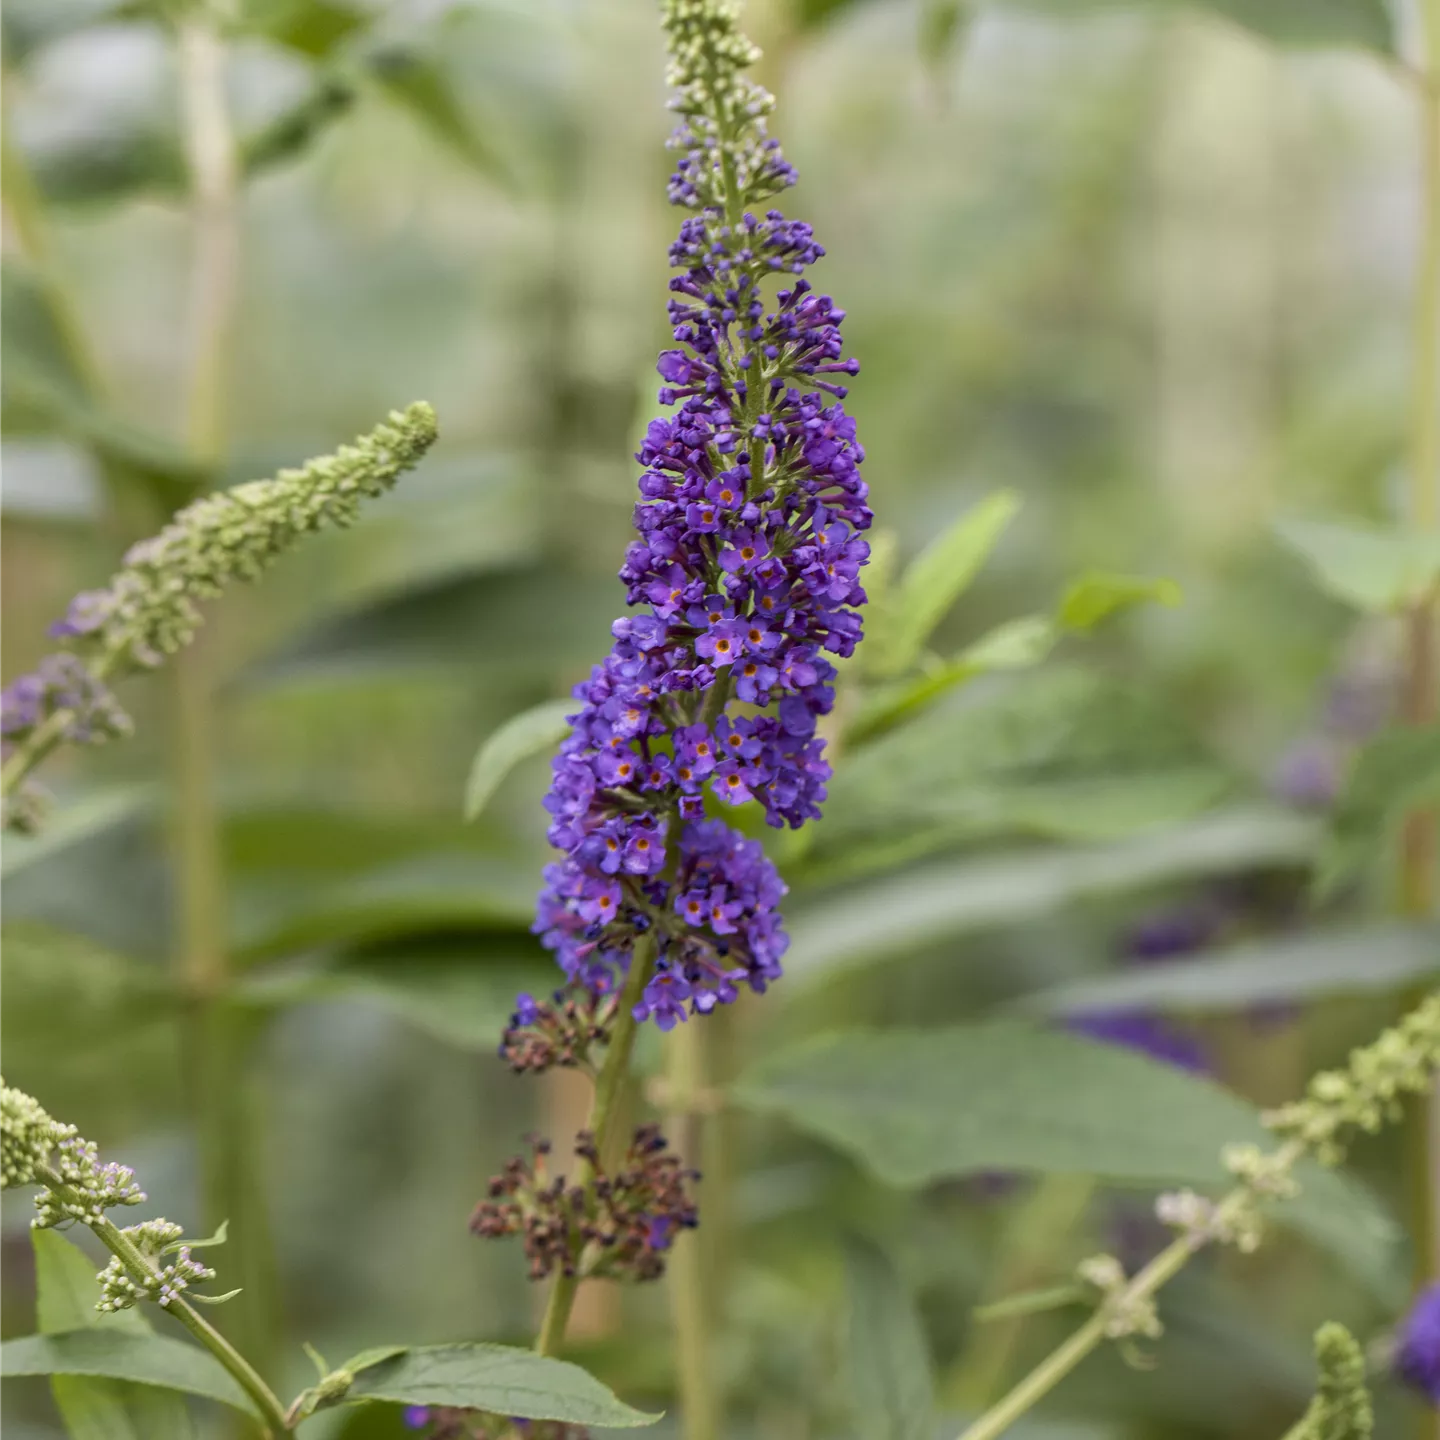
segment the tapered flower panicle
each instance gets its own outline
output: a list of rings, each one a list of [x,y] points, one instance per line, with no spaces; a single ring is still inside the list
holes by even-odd
[[[807,224],[750,208],[793,183],[795,175],[764,128],[772,99],[742,74],[758,53],[738,31],[733,7],[713,0],[667,0],[664,12],[681,123],[672,143],[681,152],[669,198],[692,211],[673,247],[670,316],[677,347],[661,354],[659,401],[674,412],[651,423],[639,453],[638,535],[620,572],[632,611],[614,623],[614,648],[575,693],[578,708],[554,766],[549,837],[563,857],[547,870],[535,926],[571,981],[602,997],[619,990],[643,935],[654,959],[633,1014],[664,1027],[734,999],[741,984],[761,992],[778,976],[786,941],[777,910],[785,888],[760,846],[715,817],[727,806],[755,803],[771,825],[796,827],[819,815],[829,773],[816,723],[833,707],[834,657],[850,656],[861,635],[859,572],[870,553],[861,533],[871,524],[854,425],[839,403],[857,364],[843,357],[839,309],[802,276],[824,253]]]
[[[206,495],[179,512],[161,532],[133,546],[107,588],[79,594],[52,633],[71,642],[71,649],[88,658],[106,657],[121,669],[153,667],[192,639],[201,619],[195,601],[216,596],[234,580],[253,580],[302,535],[323,528],[354,523],[362,500],[380,495],[419,460],[436,438],[435,415],[429,404],[417,403],[336,452],[270,478]]]
[[[180,511],[160,533],[133,546],[106,588],[80,593],[50,631],[65,647],[0,691],[0,739],[5,757],[6,826],[33,829],[39,800],[23,788],[29,770],[55,743],[94,743],[130,733],[131,725],[107,685],[130,671],[154,667],[191,641],[202,619],[196,602],[217,596],[230,582],[254,579],[305,533],[354,522],[362,500],[382,494],[423,456],[438,434],[434,409],[421,401],[336,452],[274,477],[206,495]]]

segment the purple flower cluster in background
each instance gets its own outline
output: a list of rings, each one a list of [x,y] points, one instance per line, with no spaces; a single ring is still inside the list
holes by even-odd
[[[497,1416],[458,1407],[413,1405],[405,1407],[402,1416],[406,1428],[426,1432],[425,1440],[510,1440],[517,1436],[527,1440],[587,1440],[590,1432],[584,1427],[563,1422]]]
[[[824,253],[808,225],[740,208],[793,183],[794,174],[762,126],[768,96],[732,75],[720,100],[734,115],[723,136],[701,113],[689,111],[674,140],[683,154],[669,191],[673,202],[695,208],[673,248],[670,315],[678,348],[660,355],[660,401],[679,410],[650,424],[642,448],[635,540],[620,572],[633,613],[615,621],[612,652],[574,692],[580,705],[554,765],[549,838],[564,857],[547,869],[535,928],[573,983],[601,996],[621,988],[641,936],[654,946],[654,966],[633,1013],[664,1028],[734,999],[741,983],[761,992],[778,976],[786,941],[776,908],[786,889],[760,846],[707,814],[707,805],[759,804],[770,825],[797,827],[818,815],[830,771],[816,724],[833,706],[834,657],[849,657],[861,636],[859,572],[870,552],[862,534],[871,523],[854,423],[839,403],[857,363],[842,357],[841,311],[800,277]],[[770,307],[761,288],[771,275],[785,279]],[[683,32],[675,53],[684,82]]]
[[[1435,1284],[1421,1293],[1401,1328],[1395,1358],[1396,1374],[1440,1408],[1440,1284]]]
[[[1156,1013],[1146,1010],[1103,1010],[1071,1016],[1066,1023],[1068,1029],[1098,1041],[1129,1048],[1190,1073],[1205,1074],[1212,1070],[1210,1058],[1197,1036]],[[1156,909],[1133,926],[1125,940],[1125,957],[1131,965],[1165,964],[1212,944],[1225,926],[1226,909],[1214,896]]]

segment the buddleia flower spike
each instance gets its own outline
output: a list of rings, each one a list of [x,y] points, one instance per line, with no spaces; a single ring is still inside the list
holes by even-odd
[[[34,795],[23,788],[30,773],[57,745],[97,743],[130,733],[131,724],[108,687],[114,681],[136,671],[155,667],[192,640],[202,619],[196,602],[217,596],[232,582],[253,580],[306,533],[354,522],[362,501],[382,494],[423,456],[437,436],[435,412],[429,405],[419,401],[334,453],[266,479],[205,495],[180,511],[160,533],[131,547],[108,586],[79,594],[50,632],[63,648],[0,691],[0,732],[4,750],[3,783],[8,828],[33,828],[38,818]]]

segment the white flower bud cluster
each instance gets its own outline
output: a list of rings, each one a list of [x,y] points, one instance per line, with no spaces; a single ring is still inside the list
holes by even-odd
[[[1344,1070],[1322,1072],[1312,1079],[1304,1098],[1268,1113],[1264,1122],[1278,1134],[1298,1142],[1324,1164],[1334,1165],[1342,1162],[1351,1130],[1373,1133],[1399,1116],[1405,1096],[1424,1093],[1440,1064],[1440,993],[1430,994],[1416,1009],[1366,1047],[1353,1051]]]
[[[1232,1201],[1222,1208],[1209,1199],[1188,1189],[1158,1195],[1155,1206],[1156,1217],[1164,1224],[1178,1231],[1195,1250],[1211,1242],[1233,1245],[1243,1253],[1251,1253],[1257,1249],[1263,1237],[1263,1223],[1259,1208],[1252,1203],[1238,1204]]]
[[[47,1162],[52,1151],[63,1142],[74,1138],[77,1133],[74,1127],[63,1125],[53,1119],[31,1096],[20,1090],[5,1086],[0,1078],[0,1190],[36,1183],[36,1167]]]
[[[1293,1158],[1280,1151],[1267,1153],[1254,1143],[1247,1142],[1228,1145],[1222,1150],[1221,1157],[1224,1167],[1258,1197],[1267,1200],[1285,1200],[1294,1198],[1299,1192],[1299,1186],[1290,1172]]]
[[[757,88],[742,78],[740,72],[760,59],[761,51],[739,30],[739,6],[732,0],[663,0],[662,23],[668,36],[670,59],[666,76],[667,84],[683,92],[675,108],[685,113],[741,113],[747,108]]]
[[[162,1218],[125,1228],[122,1232],[156,1268],[154,1273],[137,1281],[117,1255],[98,1275],[103,1295],[96,1307],[100,1312],[111,1313],[131,1307],[143,1300],[152,1300],[165,1308],[193,1283],[200,1283],[215,1278],[215,1271],[193,1259],[191,1248],[182,1243],[183,1228]],[[160,1265],[159,1261],[169,1251],[177,1256],[172,1264]]]
[[[97,1146],[72,1134],[56,1147],[48,1163],[64,1183],[62,1188],[45,1188],[34,1198],[37,1214],[31,1225],[38,1229],[51,1228],[73,1222],[93,1226],[104,1220],[106,1209],[142,1203],[147,1197],[135,1182],[133,1169],[116,1163],[99,1164]]]
[[[70,638],[74,649],[89,659],[104,661],[107,670],[154,666],[190,641],[200,621],[196,600],[216,596],[230,581],[254,579],[303,534],[328,526],[347,526],[356,518],[361,500],[380,495],[419,460],[437,436],[435,414],[429,405],[418,402],[339,451],[278,475],[205,496],[179,512],[159,534],[133,546],[107,588],[79,595],[56,632]]]
[[[1100,1297],[1099,1311],[1105,1322],[1105,1333],[1108,1338],[1118,1340],[1139,1336],[1157,1339],[1163,1332],[1163,1326],[1151,1297],[1130,1295],[1129,1283],[1120,1261],[1111,1254],[1101,1254],[1084,1259],[1077,1267],[1076,1274],[1081,1281],[1096,1290]]]

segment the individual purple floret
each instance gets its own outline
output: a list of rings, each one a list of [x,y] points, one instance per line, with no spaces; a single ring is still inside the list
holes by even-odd
[[[641,448],[637,532],[621,570],[631,612],[614,623],[612,652],[575,691],[578,707],[554,765],[548,838],[564,857],[548,867],[534,927],[570,979],[600,997],[622,989],[639,936],[653,937],[653,967],[632,1012],[665,1028],[777,979],[786,942],[776,909],[786,889],[759,845],[708,814],[707,807],[756,803],[770,825],[797,827],[819,815],[830,773],[816,725],[833,706],[834,659],[850,656],[861,635],[859,572],[870,552],[862,534],[871,523],[854,424],[840,404],[857,363],[843,357],[840,310],[801,277],[824,252],[807,224],[741,208],[794,182],[794,174],[764,130],[765,93],[736,80],[719,101],[734,112],[721,134],[687,90],[688,18],[670,16],[684,121],[672,142],[682,151],[670,199],[700,212],[685,220],[673,247],[670,316],[677,347],[659,356],[660,402],[679,409],[650,423]],[[762,283],[773,274],[784,281],[768,305]]]
[[[1409,1385],[1440,1408],[1440,1284],[1435,1284],[1423,1291],[1415,1302],[1399,1333],[1395,1361],[1396,1373]]]

